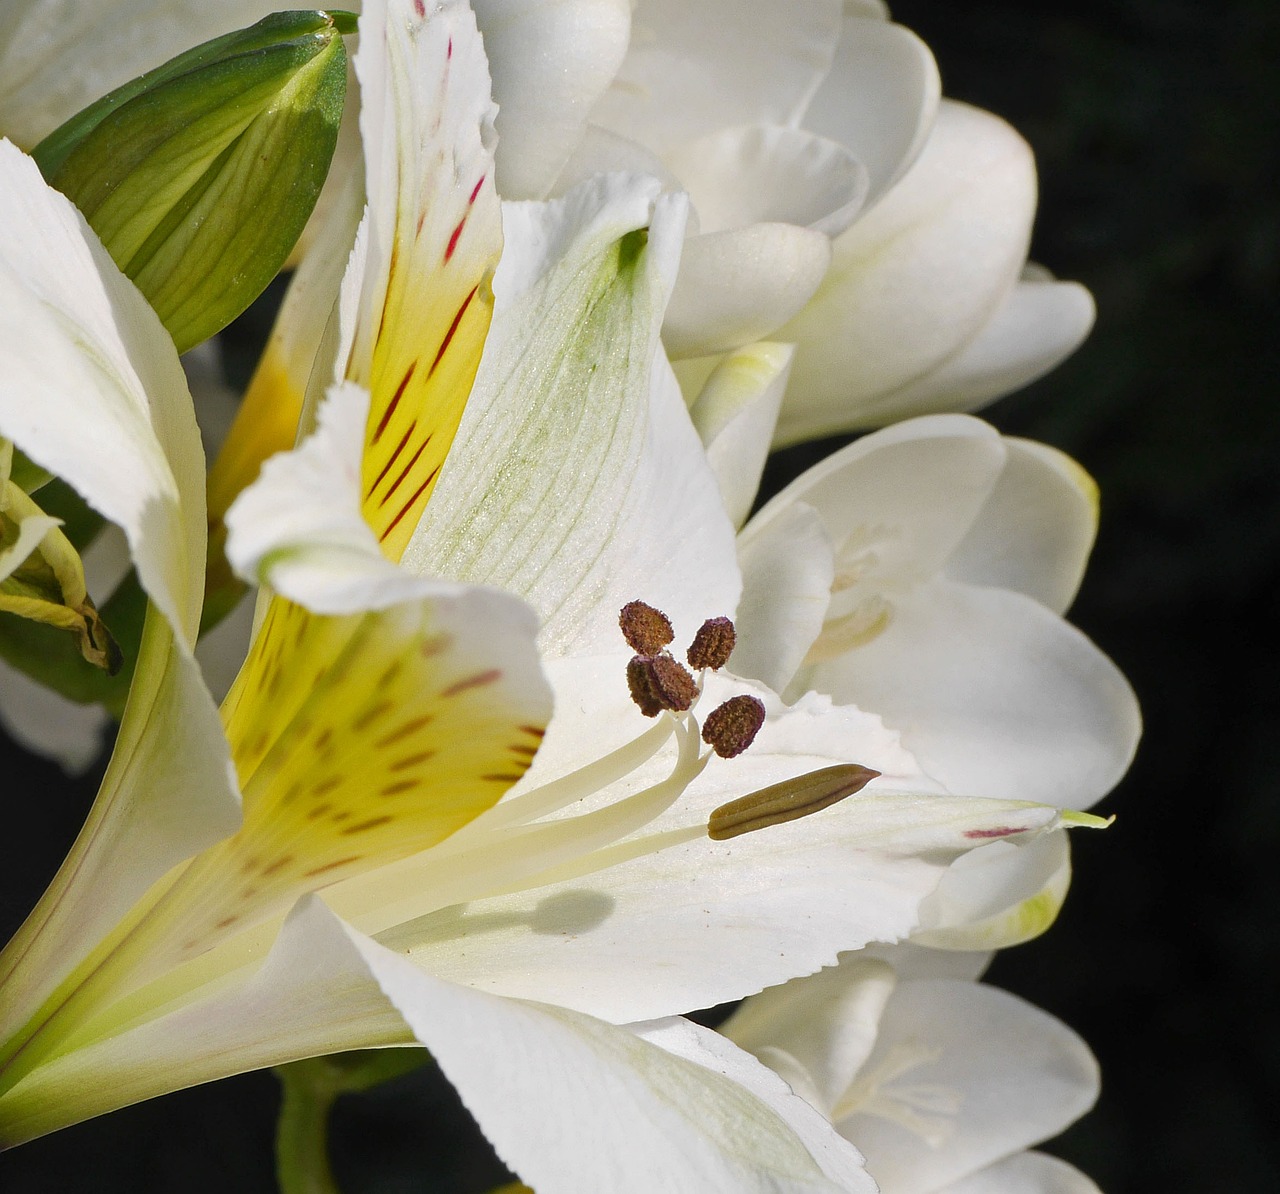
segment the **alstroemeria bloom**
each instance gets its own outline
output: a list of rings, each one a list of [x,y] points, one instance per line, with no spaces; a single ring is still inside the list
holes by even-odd
[[[949,789],[1086,808],[1107,792],[1125,772],[1141,731],[1136,699],[1122,675],[1094,645],[1061,618],[1079,587],[1097,524],[1096,488],[1077,463],[1045,445],[1000,436],[978,420],[958,415],[921,418],[866,436],[807,471],[747,522],[737,541],[745,581],[732,668],[791,696],[812,689],[881,713],[929,775]],[[974,948],[1025,939],[1046,927],[1060,906],[1070,876],[1066,841],[1060,835],[1019,849],[999,842],[958,862],[922,922],[932,944]],[[762,344],[730,354],[692,410],[733,517],[745,519],[763,463],[792,354],[786,346]],[[972,935],[942,935],[962,923]]]
[[[1098,1068],[1085,1043],[1061,1022],[1014,996],[976,981],[983,957],[886,950],[884,960],[846,954],[837,967],[773,988],[745,1002],[720,1031],[775,1069],[865,1154],[867,1168],[883,1194],[1097,1194],[1097,1186],[1073,1167],[1051,1156],[1025,1150],[1063,1130],[1092,1106],[1098,1094]]]
[[[371,215],[341,308],[339,358],[373,393],[347,381],[329,393],[314,436],[270,469],[231,515],[230,552],[278,589],[219,724],[189,653],[199,615],[203,550],[199,447],[176,358],[154,318],[74,214],[11,146],[0,149],[5,238],[0,430],[124,527],[154,609],[113,761],[89,823],[50,892],[6,952],[0,1120],[8,1142],[183,1084],[319,1052],[419,1040],[431,1049],[508,1163],[541,1190],[651,1189],[691,1175],[708,1190],[867,1188],[856,1156],[751,1060],[682,1021],[611,1027],[735,996],[831,959],[836,949],[907,933],[946,859],[993,835],[1016,836],[1056,825],[1053,809],[938,795],[876,718],[817,698],[776,714],[743,760],[707,759],[690,713],[645,726],[623,702],[624,680],[604,645],[604,603],[642,581],[685,631],[694,605],[737,596],[732,533],[657,338],[680,237],[679,210],[644,182],[610,179],[555,206],[511,211],[490,343],[457,448],[408,543],[451,552],[455,582],[433,581],[393,563],[432,483],[461,400],[434,377],[469,383],[465,362],[484,337],[482,289],[496,208],[483,198],[487,82],[475,29],[464,6],[422,7],[368,5],[361,46]],[[818,821],[792,821],[727,848],[706,838],[708,815],[725,797],[853,755],[884,777]],[[546,650],[560,640],[572,701],[553,724],[535,776],[519,781],[541,737],[548,702],[532,651],[532,621],[514,598],[468,586],[465,573],[506,569],[539,604]],[[285,491],[294,500],[259,520],[253,504]],[[677,608],[688,580],[706,583]]]

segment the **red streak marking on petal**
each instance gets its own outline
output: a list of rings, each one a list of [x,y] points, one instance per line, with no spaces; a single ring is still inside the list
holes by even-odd
[[[430,440],[430,435],[419,446],[411,458],[380,500],[378,506],[379,510],[386,504],[413,468]]]
[[[478,285],[473,287],[459,308],[442,342],[428,373],[428,377],[433,375],[445,353],[463,317],[478,289]]]
[[[468,202],[468,206],[473,205],[486,179],[487,175],[482,175],[479,180],[475,185],[471,193]]]
[[[425,9],[424,0],[414,0],[414,8],[417,15],[421,19],[425,19],[426,14]]]
[[[457,244],[466,222],[466,215],[459,221],[450,238],[445,251],[444,259],[446,263],[450,260],[456,248]]]
[[[388,526],[381,536],[383,542],[392,533],[397,525],[409,512],[417,501],[434,480],[439,470],[439,465],[431,471],[426,479]]]
[[[996,827],[994,828],[965,831],[964,836],[970,839],[992,839],[1005,837],[1024,832],[1026,827]]]
[[[545,727],[541,727],[530,725],[522,725],[516,728],[536,738],[541,739],[545,737],[546,731]]]
[[[423,728],[434,720],[434,714],[427,713],[410,720],[377,741],[376,745],[381,748],[385,748]]]
[[[415,779],[399,781],[386,785],[380,789],[380,794],[384,796],[392,796],[403,792],[412,790],[420,786],[420,781]]]
[[[489,685],[501,678],[502,672],[496,668],[476,674],[458,681],[441,691],[440,696],[444,698],[450,698],[470,689]]]
[[[514,783],[523,778],[523,773],[514,775],[506,774],[491,773],[479,776],[484,781],[508,783]]]
[[[403,449],[404,449],[416,427],[416,418],[410,424],[399,443],[374,481],[369,490],[369,497],[374,491],[383,480]]]
[[[324,873],[361,860],[362,855],[356,855],[339,859],[307,871],[303,872],[304,877],[313,877]]]
[[[400,400],[416,369],[417,361],[415,360],[409,367],[394,394],[392,399],[377,426],[371,440],[371,444],[376,444],[385,430]]]
[[[389,823],[395,819],[390,815],[384,815],[366,820],[346,827],[339,832],[344,835],[352,835]]]

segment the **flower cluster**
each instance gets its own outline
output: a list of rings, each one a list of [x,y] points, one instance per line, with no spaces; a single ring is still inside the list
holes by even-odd
[[[1028,148],[995,116],[942,100],[933,57],[874,0],[570,0],[365,0],[341,128],[347,13],[268,14],[261,0],[215,6],[123,0],[75,16],[48,0],[21,0],[0,45],[0,710],[38,745],[80,762],[108,713],[120,721],[99,796],[67,860],[0,960],[0,1147],[196,1082],[353,1050],[425,1045],[510,1169],[537,1191],[1090,1190],[1081,1174],[1027,1149],[1086,1110],[1097,1088],[1088,1049],[1052,1018],[976,981],[991,955],[1048,927],[1070,883],[1067,827],[1105,824],[1085,811],[1123,775],[1139,734],[1134,696],[1107,657],[1064,620],[1093,542],[1097,495],[1074,461],[960,413],[1020,386],[1072,351],[1093,319],[1088,293],[1025,262],[1035,185]],[[207,471],[189,381],[177,354],[237,312],[291,252],[296,270],[259,366]],[[869,427],[863,434],[760,505],[757,493],[771,446]],[[718,1034],[684,1015],[746,999]],[[113,546],[119,560],[109,583],[92,560]]]

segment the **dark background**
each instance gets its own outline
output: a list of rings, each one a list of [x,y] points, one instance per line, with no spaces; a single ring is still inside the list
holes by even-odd
[[[1279,6],[1272,0],[1083,0],[1055,9],[1016,3],[900,0],[893,14],[933,46],[948,94],[1002,113],[1030,140],[1039,160],[1042,196],[1033,257],[1094,291],[1099,325],[1082,350],[1053,375],[985,412],[1001,430],[1049,441],[1076,456],[1102,484],[1102,528],[1090,573],[1072,616],[1127,672],[1143,703],[1148,731],[1131,774],[1103,807],[1119,817],[1110,831],[1076,836],[1076,880],[1061,919],[1044,939],[1000,955],[989,977],[1060,1016],[1088,1038],[1104,1066],[1104,1095],[1095,1112],[1051,1147],[1091,1174],[1109,1194],[1280,1191],[1280,699],[1269,641],[1280,602],[1280,417],[1276,293],[1280,270]],[[0,1191],[270,1191],[275,1083],[257,1073],[126,1110],[0,1156]],[[333,1130],[337,1168],[346,1194],[488,1188],[502,1172],[472,1157],[471,1128],[450,1093],[423,1072],[343,1102]],[[5,926],[16,923],[54,869],[92,798],[93,779],[76,785],[0,743],[6,825],[0,901]],[[777,480],[805,463],[797,452],[770,471]]]

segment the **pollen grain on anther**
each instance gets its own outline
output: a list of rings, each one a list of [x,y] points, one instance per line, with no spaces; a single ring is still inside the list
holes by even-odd
[[[726,617],[717,617],[706,620],[699,629],[687,653],[687,659],[690,666],[696,670],[717,670],[727,663],[736,643],[736,632],[732,621]]]
[[[702,738],[721,758],[733,758],[745,751],[751,744],[764,723],[766,714],[765,707],[758,698],[748,695],[739,695],[730,698],[708,714],[702,727]]]
[[[671,623],[664,613],[642,601],[636,600],[624,605],[619,614],[619,626],[626,641],[633,651],[640,655],[655,656],[673,641],[674,635]]]

